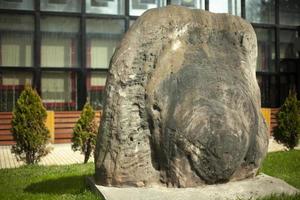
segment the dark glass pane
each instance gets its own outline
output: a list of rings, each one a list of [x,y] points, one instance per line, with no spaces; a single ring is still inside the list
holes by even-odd
[[[109,66],[110,60],[118,43],[120,40],[125,29],[124,20],[114,20],[92,19],[87,19],[86,24],[87,39],[86,43],[87,47],[87,64],[86,62],[88,68],[108,68]]]
[[[11,112],[14,108],[17,100],[21,93],[24,88],[25,83],[31,85],[32,83],[32,74],[28,72],[7,72],[3,71],[5,72],[0,72],[0,112]]]
[[[136,20],[130,20],[129,24],[131,28],[132,24],[133,25]]]
[[[252,22],[261,23],[275,23],[275,0],[246,0],[246,19]]]
[[[280,5],[279,8],[280,24],[291,25],[295,25],[299,26],[300,24],[300,1],[298,0],[281,0],[279,1]]]
[[[42,11],[51,11],[68,12],[80,12],[81,10],[81,1],[75,0],[41,0],[40,2],[40,6]]]
[[[75,18],[59,17],[42,17],[41,24],[42,37],[41,56],[41,67],[78,67],[80,62],[79,57],[79,39],[78,41],[79,35],[79,19]]]
[[[276,108],[274,107],[279,107],[279,92],[278,85],[280,84],[276,84],[280,81],[279,80],[276,76],[271,76],[270,79],[270,107]]]
[[[166,1],[164,0],[129,0],[130,7],[129,9],[130,15],[134,16],[138,16],[145,12],[147,10],[153,8],[161,7],[166,5]]]
[[[292,75],[281,75],[280,78],[280,104],[281,106],[284,102],[289,93],[290,90],[295,89],[296,89],[296,84],[295,75],[291,74]]]
[[[97,13],[106,14],[123,15],[124,13],[124,0],[86,0],[86,12],[89,13]]]
[[[228,13],[234,15],[241,16],[241,4],[240,0],[210,0],[209,3],[209,9],[211,12],[220,13]]]
[[[275,70],[275,33],[273,29],[269,29],[255,28],[255,30],[257,37],[258,48],[257,67],[257,71],[269,71],[274,72]]]
[[[171,0],[171,4],[184,6],[189,8],[204,9],[205,9],[205,0]]]
[[[297,61],[299,57],[299,50],[297,50],[297,40],[299,40],[298,36],[297,38],[297,33],[296,31],[286,30],[280,30],[280,71],[283,72],[296,72],[297,65]]]
[[[34,25],[34,21],[32,16],[22,15],[14,15],[2,14],[0,17],[0,66],[16,66],[29,67],[33,65],[33,39]]]
[[[2,9],[6,9],[23,10],[33,10],[34,8],[34,3],[33,5],[34,0],[0,0],[0,8]]]
[[[261,106],[264,107],[269,107],[270,105],[270,100],[269,96],[270,98],[269,87],[269,77],[267,76],[261,75],[257,75],[257,81],[259,85],[261,94]]]
[[[72,72],[43,72],[42,74],[41,85],[41,94],[43,101],[44,104],[48,110],[76,110],[77,108],[77,81],[76,74]]]
[[[87,80],[87,92],[89,101],[93,108],[97,110],[101,110],[103,107],[104,89],[104,88],[106,81],[106,73],[94,72],[92,72],[88,75]]]

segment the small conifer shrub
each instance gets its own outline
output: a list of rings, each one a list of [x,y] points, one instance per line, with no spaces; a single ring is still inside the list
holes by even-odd
[[[275,140],[282,143],[287,147],[292,150],[298,144],[300,133],[300,101],[297,100],[297,96],[295,90],[291,90],[283,105],[281,107],[277,115],[277,122],[278,124],[274,131],[274,136]]]
[[[75,151],[82,151],[80,152],[84,154],[84,163],[87,163],[91,154],[94,152],[98,130],[98,124],[95,117],[95,113],[93,109],[89,103],[86,103],[81,113],[80,117],[75,126],[73,130],[72,145],[72,149]]]
[[[25,87],[17,101],[16,106],[13,112],[12,125],[12,131],[14,139],[16,143],[12,148],[12,153],[14,153],[18,160],[26,161],[26,164],[35,164],[39,161],[41,157],[46,155],[51,150],[47,146],[50,136],[49,131],[45,125],[45,121],[47,116],[47,113],[37,92],[28,85],[25,85]]]

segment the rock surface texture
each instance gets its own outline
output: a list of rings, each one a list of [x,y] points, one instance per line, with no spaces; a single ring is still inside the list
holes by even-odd
[[[225,14],[215,14],[200,10],[193,10],[178,6],[169,6],[164,8],[149,10],[139,18],[125,35],[112,59],[105,91],[105,101],[99,136],[97,140],[95,160],[96,171],[95,178],[98,184],[109,186],[143,186],[164,185],[170,187],[193,187],[206,184],[222,183],[227,181],[244,179],[255,175],[267,151],[268,141],[268,133],[266,124],[260,111],[260,93],[255,74],[257,51],[256,35],[251,25],[241,18]]]

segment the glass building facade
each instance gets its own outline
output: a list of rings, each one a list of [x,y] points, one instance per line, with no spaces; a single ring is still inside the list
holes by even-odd
[[[300,63],[299,59],[300,43],[299,37],[300,33],[300,0],[295,0],[0,0],[0,112],[13,110],[16,101],[25,84],[31,84],[40,94],[47,109],[52,110],[81,110],[86,100],[90,101],[95,109],[102,109],[103,91],[110,59],[117,45],[125,32],[136,19],[140,15],[148,9],[172,4],[185,6],[192,9],[203,9],[218,13],[227,13],[239,16],[251,22],[256,32],[258,44],[257,79],[261,89],[262,107],[278,107],[282,104],[290,89],[296,88],[300,95]]]

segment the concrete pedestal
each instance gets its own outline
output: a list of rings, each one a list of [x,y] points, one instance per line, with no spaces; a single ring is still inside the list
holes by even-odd
[[[157,187],[140,188],[134,187],[119,188],[115,187],[107,187],[94,184],[94,179],[88,176],[87,181],[89,185],[95,192],[106,200],[227,200],[225,199],[232,200],[237,199],[242,200],[246,200],[259,198],[267,196],[274,194],[280,194],[284,193],[290,195],[295,194],[300,191],[285,182],[279,179],[263,174],[253,178],[240,181],[226,183],[226,184],[209,185],[195,188],[169,188],[157,186]]]

